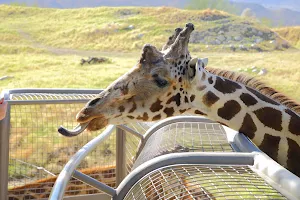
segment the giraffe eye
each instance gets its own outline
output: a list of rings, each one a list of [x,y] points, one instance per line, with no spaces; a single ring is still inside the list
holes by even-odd
[[[154,81],[157,85],[158,87],[162,88],[168,85],[168,81],[167,81],[164,79],[158,76],[158,74],[153,74],[152,76],[154,80]]]

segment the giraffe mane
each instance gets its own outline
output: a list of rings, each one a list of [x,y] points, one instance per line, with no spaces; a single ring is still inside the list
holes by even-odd
[[[214,68],[210,68],[206,67],[205,69],[209,72],[216,75],[223,77],[236,82],[241,83],[251,88],[256,90],[264,95],[277,102],[285,106],[296,113],[300,115],[300,104],[281,93],[274,89],[268,86],[264,83],[258,80],[253,77],[246,76],[245,74],[239,73],[232,71],[222,69]]]

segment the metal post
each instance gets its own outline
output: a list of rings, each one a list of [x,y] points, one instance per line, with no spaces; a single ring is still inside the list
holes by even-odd
[[[125,147],[126,135],[125,131],[117,127],[116,130],[116,185],[118,186],[126,176],[126,157],[125,152],[126,148]]]
[[[0,189],[0,199],[7,199],[8,181],[8,173],[9,153],[9,143],[10,123],[10,105],[7,105],[6,117],[4,119],[0,120],[0,182],[1,180]],[[4,95],[4,100],[8,100],[9,96],[7,92],[6,94],[5,91],[0,96]]]

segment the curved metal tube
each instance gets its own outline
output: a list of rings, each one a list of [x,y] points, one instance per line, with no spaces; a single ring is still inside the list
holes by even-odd
[[[69,181],[72,175],[77,167],[86,156],[93,150],[111,134],[115,128],[115,126],[113,125],[109,125],[101,134],[89,142],[80,149],[69,161],[65,166],[59,175],[56,181],[54,186],[53,186],[49,200],[59,200],[63,199],[63,197],[67,184]]]
[[[73,137],[78,135],[84,131],[87,127],[90,122],[85,122],[87,123],[79,124],[72,130],[69,130],[65,128],[62,126],[59,127],[58,130],[59,133],[67,137]]]

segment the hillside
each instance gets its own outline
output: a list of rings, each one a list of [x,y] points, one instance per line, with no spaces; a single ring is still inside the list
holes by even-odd
[[[288,43],[271,30],[259,24],[219,11],[206,10],[202,11],[181,10],[174,8],[168,8],[110,7],[75,9],[52,9],[23,7],[0,5],[0,69],[1,73],[0,80],[0,90],[7,88],[103,88],[134,66],[140,55],[141,47],[148,42],[160,48],[177,27],[181,27],[188,22],[195,23],[195,30],[191,36],[189,48],[193,56],[209,57],[210,66],[233,70],[242,70],[253,75],[257,75],[251,72],[251,68],[255,66],[259,69],[267,69],[268,75],[259,77],[274,87],[299,101],[300,95],[299,79],[300,75],[299,64],[299,51],[291,50],[286,50]],[[89,56],[106,57],[109,61],[102,63],[80,65],[80,60]]]
[[[266,7],[271,8],[288,8],[294,10],[300,11],[300,7],[299,0],[262,0],[232,0],[230,1],[245,3],[251,3],[260,4]]]
[[[281,36],[287,40],[292,44],[298,48],[300,48],[300,26],[295,26],[297,27],[287,27],[272,29],[276,32]]]
[[[44,45],[53,47],[83,49],[107,51],[133,51],[140,50],[145,43],[151,43],[160,47],[162,46],[166,39],[173,31],[175,27],[179,27],[188,22],[194,23],[197,28],[191,37],[191,49],[195,51],[202,51],[208,48],[211,50],[228,50],[232,45],[238,50],[251,50],[256,51],[284,49],[290,46],[271,30],[261,25],[221,11],[211,10],[198,11],[184,10],[173,8],[164,7],[152,8],[130,7],[107,7],[76,9],[52,9],[23,7],[0,5],[0,17],[3,19],[0,25],[0,42],[12,44],[19,46],[23,44],[22,48],[29,43],[39,46]],[[0,52],[6,50],[2,48]]]
[[[271,25],[275,27],[286,26],[291,26],[300,25],[300,12],[286,8],[282,8],[278,7],[274,8],[267,8],[259,4],[255,3],[249,3],[235,2],[234,6],[235,5],[237,13],[238,14],[240,15],[244,9],[249,8],[253,11],[258,19],[263,20],[269,20]]]
[[[75,0],[69,1],[71,0],[2,0],[1,3],[8,4],[15,4],[38,7],[47,8],[60,8],[64,9],[69,8],[84,8],[88,7],[111,6],[167,6],[180,8],[184,8],[191,7],[189,8],[199,9],[199,4],[202,9],[216,9],[223,10],[232,14],[240,15],[245,8],[250,8],[260,20],[264,21],[268,20],[268,24],[270,24],[275,27],[282,26],[295,26],[300,25],[300,5],[298,0],[269,0],[265,1],[257,0],[207,0],[203,1],[193,0],[172,0],[174,1],[166,0],[97,0],[88,0],[90,1]],[[228,9],[228,6],[220,5],[227,1],[230,5],[231,9]]]

